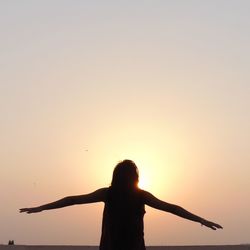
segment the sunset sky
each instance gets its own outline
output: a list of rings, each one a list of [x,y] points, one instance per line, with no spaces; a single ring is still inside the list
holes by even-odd
[[[122,159],[133,159],[140,170],[141,187],[168,202],[177,204],[194,213],[223,225],[224,230],[214,231],[167,213],[146,207],[145,224],[145,240],[147,245],[250,244],[250,68],[250,0],[176,0],[136,1],[24,0],[0,0],[0,169],[1,210],[0,217],[0,245],[12,240],[17,244],[99,245],[103,204],[99,203],[65,208],[31,215],[19,214],[19,208],[41,205],[69,195],[82,194],[110,185],[113,168]]]

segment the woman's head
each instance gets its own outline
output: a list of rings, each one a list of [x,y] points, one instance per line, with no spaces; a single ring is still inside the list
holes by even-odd
[[[136,165],[133,161],[129,160],[123,160],[117,164],[113,172],[113,176],[111,185],[113,188],[120,189],[133,189],[137,188],[138,182],[139,182],[139,178],[138,169]]]

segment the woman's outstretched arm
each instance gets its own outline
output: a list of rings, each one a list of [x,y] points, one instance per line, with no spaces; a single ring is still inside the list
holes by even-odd
[[[171,204],[163,201],[157,198],[150,193],[145,191],[144,190],[144,194],[145,204],[154,208],[168,212],[189,220],[201,223],[201,225],[207,226],[208,227],[214,230],[218,229],[222,229],[222,226],[213,222],[209,221],[194,214],[177,205]]]
[[[37,207],[27,208],[22,208],[20,209],[20,213],[25,212],[29,214],[31,213],[35,213],[40,212],[44,210],[56,209],[64,207],[78,204],[82,204],[98,202],[105,201],[106,194],[107,188],[103,188],[99,189],[94,192],[87,194],[82,195],[70,196],[63,198],[54,202],[43,205]]]

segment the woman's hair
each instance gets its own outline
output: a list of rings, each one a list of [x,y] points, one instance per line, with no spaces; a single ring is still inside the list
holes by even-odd
[[[117,190],[131,190],[136,189],[138,184],[139,178],[138,169],[136,165],[133,161],[129,160],[126,159],[118,163],[115,168],[113,172],[112,182],[111,183],[111,187]]]

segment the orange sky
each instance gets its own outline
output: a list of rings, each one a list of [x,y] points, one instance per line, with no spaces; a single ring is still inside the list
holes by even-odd
[[[17,244],[46,244],[99,245],[103,204],[78,206],[32,215],[18,214],[18,208],[50,202],[68,195],[87,193],[110,184],[113,168],[117,162],[126,158],[134,160],[139,169],[144,188],[163,200],[180,205],[194,213],[220,223],[224,226],[224,231],[214,232],[199,225],[147,207],[145,218],[145,238],[148,245],[231,244],[249,243],[250,223],[248,219],[250,208],[249,163],[250,91],[248,66],[250,53],[249,44],[250,4],[246,1],[187,1],[125,2],[107,1],[103,2],[55,1],[6,1],[0,3],[1,66],[0,85],[1,133],[0,154],[1,173],[0,186],[2,193],[0,223],[0,245],[13,238]]]

